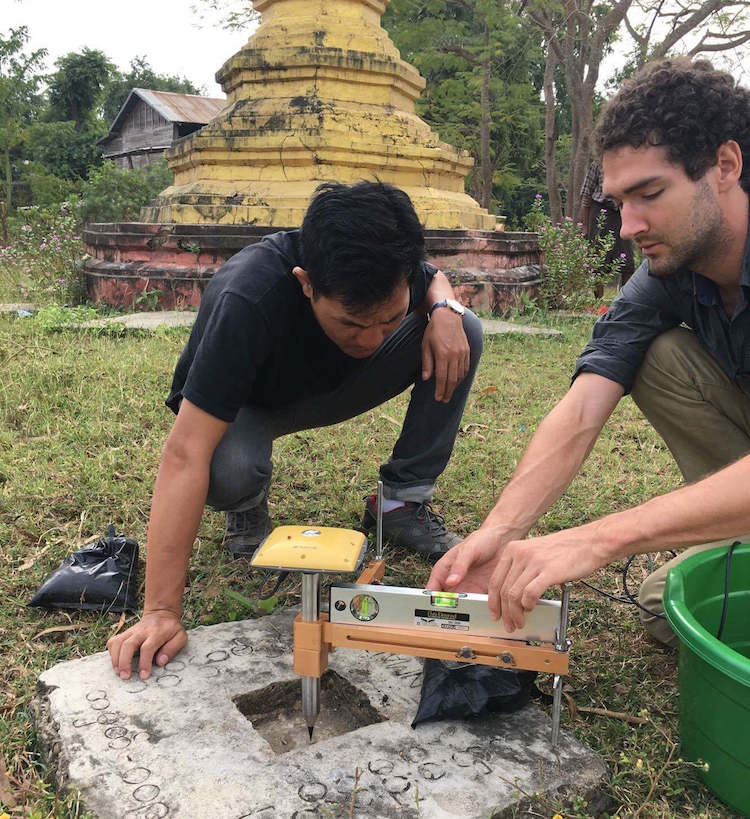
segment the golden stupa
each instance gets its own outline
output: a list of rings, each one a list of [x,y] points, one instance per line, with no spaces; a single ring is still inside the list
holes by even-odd
[[[397,186],[409,194],[426,229],[494,230],[497,220],[464,192],[464,178],[474,163],[469,155],[445,144],[415,112],[415,104],[426,83],[415,68],[405,62],[379,22],[389,0],[255,0],[254,7],[261,15],[261,23],[244,48],[222,67],[216,76],[227,96],[227,108],[199,132],[183,139],[166,152],[168,161],[176,182],[142,211],[142,222],[165,224],[206,224],[287,228],[299,226],[314,188],[324,181],[352,182],[377,179]]]

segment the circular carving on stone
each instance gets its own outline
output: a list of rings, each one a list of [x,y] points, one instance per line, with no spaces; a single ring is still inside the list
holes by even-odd
[[[80,728],[89,726],[94,725],[98,723],[98,719],[93,720],[89,721],[84,718],[80,718],[73,721],[73,727]]]
[[[94,690],[86,693],[86,699],[91,702],[107,699],[107,695],[105,691],[101,690]]]
[[[135,789],[132,796],[139,802],[149,802],[156,798],[160,794],[160,789],[158,786],[151,784],[144,784]]]
[[[221,673],[220,669],[215,666],[203,666],[204,673],[210,677],[218,677]]]
[[[124,687],[125,693],[134,694],[140,693],[147,689],[147,682],[138,678],[131,678],[131,680],[128,680]]]
[[[429,755],[426,749],[420,746],[413,746],[401,752],[401,755],[406,761],[414,763],[422,762],[427,759]]]
[[[146,781],[151,776],[151,771],[144,767],[137,767],[130,769],[121,774],[121,779],[127,784],[139,785]]]
[[[474,764],[474,769],[478,775],[486,775],[493,772],[489,765],[484,761],[479,759],[475,759]]]
[[[132,739],[134,742],[139,741],[149,741],[151,734],[147,731],[140,731],[132,735]]]
[[[386,778],[383,782],[384,787],[389,793],[394,794],[402,793],[406,791],[410,788],[411,782],[406,777],[400,776]]]
[[[379,775],[386,775],[392,772],[394,767],[392,761],[379,759],[372,761],[368,764],[368,768],[371,773]]]
[[[418,768],[419,772],[425,779],[433,781],[441,779],[446,774],[442,766],[436,763],[429,762],[422,765]]]
[[[473,763],[474,759],[473,759],[472,755],[466,752],[456,752],[452,755],[452,759],[456,765],[463,768],[470,767]]]
[[[310,819],[313,817],[320,817],[320,814],[316,807],[312,809],[306,809],[295,811],[292,815],[291,819]]]
[[[99,699],[91,702],[90,706],[93,710],[98,711],[102,711],[107,709],[111,706],[109,700],[105,699]]]
[[[307,802],[316,802],[324,799],[327,793],[327,788],[323,783],[316,782],[301,786],[298,792],[300,798]]]
[[[114,726],[107,729],[104,733],[107,738],[112,740],[120,738],[126,736],[128,732],[126,728],[122,726]]]
[[[217,650],[209,653],[207,657],[208,662],[212,663],[216,663],[226,661],[229,657],[229,652],[222,650]]]
[[[179,677],[175,675],[171,674],[167,674],[157,679],[158,684],[160,687],[169,688],[176,687],[181,681]]]
[[[108,744],[108,747],[113,750],[121,750],[127,748],[131,743],[131,739],[127,737],[119,737]]]
[[[172,660],[162,667],[167,671],[171,673],[177,673],[185,669],[186,665],[183,661],[179,660]]]
[[[158,802],[150,805],[144,806],[127,814],[127,819],[162,819],[168,815],[170,811],[169,807],[163,803]]]
[[[484,746],[474,745],[469,747],[465,750],[469,753],[476,759],[481,760],[488,760],[491,758],[491,754]]]
[[[102,713],[97,717],[97,722],[102,725],[112,725],[117,722],[118,718],[116,714],[112,713]]]

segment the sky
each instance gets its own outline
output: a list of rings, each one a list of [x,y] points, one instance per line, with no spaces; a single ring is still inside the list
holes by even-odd
[[[218,24],[218,15],[209,15],[208,24],[199,30],[199,17],[190,11],[194,0],[129,0],[119,3],[107,3],[98,0],[0,0],[0,32],[26,25],[29,31],[29,50],[48,49],[47,70],[53,71],[55,59],[86,46],[103,51],[121,70],[128,70],[132,57],[144,55],[157,73],[185,76],[209,96],[221,97],[225,96],[213,77],[221,65],[241,48],[251,32],[224,31]]]
[[[117,4],[107,4],[99,0],[0,0],[0,32],[23,25],[29,27],[29,49],[47,48],[47,70],[54,70],[54,59],[85,47],[102,50],[121,70],[128,70],[132,57],[145,56],[156,72],[187,77],[208,96],[221,97],[225,96],[213,77],[221,65],[241,48],[250,36],[251,29],[241,32],[223,30],[219,24],[220,14],[206,12],[204,22],[190,9],[198,0],[130,0]],[[623,62],[623,45],[619,43],[602,67],[598,86],[604,90],[605,81]],[[740,61],[728,67],[742,83],[748,84]],[[245,0],[219,0],[220,4],[236,9],[242,6]]]

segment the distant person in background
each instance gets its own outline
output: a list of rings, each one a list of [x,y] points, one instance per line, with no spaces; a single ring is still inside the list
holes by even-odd
[[[621,219],[619,211],[612,202],[603,195],[603,174],[602,165],[595,161],[590,165],[581,190],[581,203],[580,220],[583,224],[587,239],[592,242],[597,236],[604,236],[610,231],[616,239],[613,246],[606,256],[604,265],[611,265],[614,260],[621,259],[622,263],[619,273],[619,286],[624,285],[634,273],[634,261],[632,243],[627,240],[623,240],[620,234],[621,226]],[[595,289],[596,298],[603,298],[604,284],[600,282]]]

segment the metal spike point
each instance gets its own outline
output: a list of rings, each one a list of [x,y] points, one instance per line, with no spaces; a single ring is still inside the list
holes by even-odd
[[[312,727],[308,726],[309,739],[311,743],[313,737],[314,727]]]

